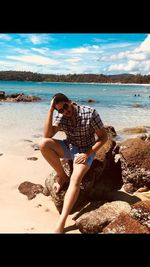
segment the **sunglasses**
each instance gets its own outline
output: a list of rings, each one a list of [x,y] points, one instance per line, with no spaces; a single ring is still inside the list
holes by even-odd
[[[62,114],[63,114],[65,110],[68,110],[69,106],[67,103],[64,103],[62,108],[58,110],[57,111]]]

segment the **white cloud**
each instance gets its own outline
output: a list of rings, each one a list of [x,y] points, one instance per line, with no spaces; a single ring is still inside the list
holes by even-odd
[[[9,35],[5,34],[0,34],[0,39],[3,40],[8,41],[12,39]]]
[[[11,61],[0,61],[0,71],[6,71],[10,70],[19,71],[30,71],[36,73],[34,72],[39,73],[55,73],[57,71],[57,68],[56,68],[53,70],[50,65],[36,65],[28,63],[24,63],[16,61],[17,62]],[[58,70],[61,74],[62,72],[59,68]],[[67,71],[66,72],[67,74]]]
[[[31,50],[35,51],[41,54],[45,54],[44,55],[48,53],[49,49],[47,48],[31,48]]]
[[[122,59],[128,58],[128,56],[130,52],[128,51],[124,51],[126,52],[121,52],[117,54],[113,55],[112,54],[109,58],[108,56],[109,60],[110,60],[114,61]]]
[[[88,56],[86,55],[87,53],[89,57],[89,54],[93,54],[102,53],[103,51],[101,47],[101,46],[96,45],[92,45],[92,46],[81,47],[69,49],[67,50],[66,51],[67,54],[78,54]]]
[[[123,73],[125,72],[135,74],[142,73],[140,74],[146,75],[150,74],[150,60],[145,62],[139,62],[131,60],[130,60],[126,63],[114,64],[109,66],[107,70],[107,71],[115,73],[117,72],[119,73]]]
[[[30,50],[28,49],[14,48],[13,50],[18,53],[24,54],[28,54]]]
[[[141,45],[136,49],[135,48],[135,52],[144,52],[149,51],[150,53],[150,34],[148,34],[147,38],[143,41]]]
[[[149,74],[150,72],[150,33],[143,42],[137,47],[131,50],[124,51],[110,55],[105,55],[100,59],[106,62],[110,62],[109,66],[105,69],[109,72],[118,73],[124,73],[124,72],[137,74],[138,73],[145,74]],[[111,63],[115,61],[117,63],[113,64]]]
[[[51,37],[50,34],[46,34],[40,33],[42,34],[20,34],[21,38],[23,38],[26,42],[30,42],[35,45],[44,44],[49,43],[49,42],[54,40],[55,39]]]
[[[149,34],[145,40],[144,40],[140,46],[133,50],[124,51],[117,54],[113,54],[113,55],[107,57],[106,55],[103,59],[104,60],[113,60],[111,61],[117,60],[126,59],[138,61],[149,60],[150,58],[150,36]]]
[[[4,61],[0,61],[0,65],[8,65],[8,66],[13,64],[10,62]]]
[[[120,63],[122,64],[114,64],[109,66],[108,70],[111,71],[119,71],[123,72],[125,71],[129,72],[131,71],[135,71],[136,67],[136,63],[133,61],[129,61],[128,64],[124,63],[126,64]]]
[[[37,72],[37,68],[35,66],[31,66],[31,64],[27,64],[25,63],[23,64],[19,62],[20,63],[16,62],[16,63],[9,61],[0,61],[0,71],[10,70],[19,71],[30,71]]]
[[[30,55],[26,56],[7,56],[6,58],[19,61],[26,62],[39,65],[46,64],[50,65],[54,65],[59,63],[58,61],[54,60],[44,57],[36,55]]]
[[[80,60],[80,58],[71,58],[69,59],[65,59],[66,62],[75,63],[79,62]]]
[[[150,59],[150,52],[148,53],[132,53],[128,55],[128,58],[136,61],[146,61]]]
[[[32,34],[29,38],[32,43],[35,44],[41,44],[41,37],[39,36],[33,35]]]
[[[74,48],[70,49],[70,53],[78,54],[87,53],[89,52],[89,49],[87,48],[81,47],[79,48]]]

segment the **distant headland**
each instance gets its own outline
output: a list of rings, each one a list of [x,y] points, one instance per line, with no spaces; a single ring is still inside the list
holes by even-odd
[[[22,81],[43,82],[66,82],[95,83],[120,83],[127,84],[131,83],[136,84],[150,84],[150,75],[146,75],[136,74],[137,75],[131,74],[118,74],[114,75],[94,74],[69,74],[65,75],[49,74],[43,74],[24,71],[0,71],[0,80],[7,81]]]

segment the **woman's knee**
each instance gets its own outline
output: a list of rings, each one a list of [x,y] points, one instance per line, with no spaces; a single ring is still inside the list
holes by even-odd
[[[39,143],[39,147],[41,151],[46,151],[44,150],[50,149],[50,147],[52,143],[53,139],[52,141],[52,138],[42,138]]]

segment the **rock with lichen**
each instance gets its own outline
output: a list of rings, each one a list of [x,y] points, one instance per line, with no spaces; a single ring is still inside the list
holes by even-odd
[[[106,227],[104,228],[103,233],[106,234],[149,234],[150,232],[147,228],[147,227],[141,224],[136,220],[129,215],[129,214],[122,212],[117,218]]]
[[[103,231],[103,230],[107,225],[118,217],[120,213],[124,211],[124,212],[129,213],[131,209],[131,207],[127,202],[121,201],[111,201],[113,202],[108,202],[104,204],[98,208],[89,212],[85,213],[79,217],[76,221],[76,224],[80,231],[80,232],[85,233],[99,233]]]
[[[122,173],[122,177],[124,185],[124,188],[127,192],[132,193],[136,191],[140,188],[146,186],[149,190],[150,188],[150,141],[145,141],[139,138],[132,138],[134,139],[129,139],[121,143],[121,144],[119,152],[121,156],[120,158],[121,164]]]
[[[135,219],[139,221],[142,225],[146,226],[149,230],[150,232],[150,201],[146,200],[144,201],[140,201],[132,205],[132,210],[131,208],[130,216],[131,216]]]

